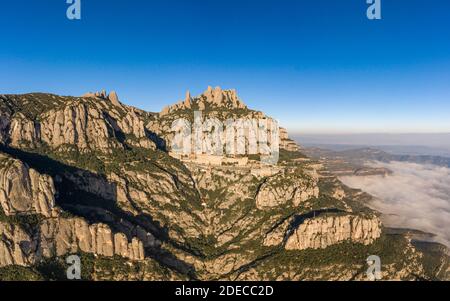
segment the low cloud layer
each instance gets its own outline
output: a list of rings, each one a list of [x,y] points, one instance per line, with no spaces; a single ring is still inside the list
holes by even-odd
[[[348,186],[361,189],[378,198],[369,205],[373,208],[385,214],[384,222],[387,226],[394,227],[415,229],[432,233],[437,235],[436,240],[450,247],[450,168],[441,167],[432,165],[424,165],[412,163],[398,162],[384,163],[378,162],[369,164],[372,166],[388,168],[394,172],[391,176],[371,176],[361,177],[353,176],[340,178]]]

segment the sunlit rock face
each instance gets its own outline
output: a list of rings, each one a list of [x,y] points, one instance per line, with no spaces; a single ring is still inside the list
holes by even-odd
[[[33,169],[31,169],[25,164],[18,160],[13,159],[8,156],[0,154],[0,203],[4,212],[6,215],[27,214],[41,214],[47,217],[56,216],[58,211],[54,208],[55,200],[54,196],[55,192],[54,184],[52,178],[46,175],[42,175]]]
[[[375,217],[369,218],[351,215],[345,215],[343,216],[336,216],[320,217],[312,219],[308,219],[301,224],[288,239],[285,248],[288,250],[323,249],[329,246],[343,242],[348,241],[355,243],[367,245],[371,244],[381,236],[381,223],[379,219]]]

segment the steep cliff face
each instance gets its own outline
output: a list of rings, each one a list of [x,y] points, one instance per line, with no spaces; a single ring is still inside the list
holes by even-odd
[[[40,141],[40,134],[39,127],[31,120],[25,117],[26,116],[19,112],[13,117],[10,126],[9,134],[11,141],[11,145],[19,147],[25,142],[34,146],[35,146],[38,141]]]
[[[290,138],[288,133],[286,129],[285,128],[281,128],[279,129],[280,133],[279,132],[280,140],[280,148],[292,152],[296,152],[300,150],[300,148],[299,146],[295,141]]]
[[[154,236],[140,228],[129,231],[129,236],[119,232],[114,233],[107,224],[89,224],[84,218],[65,218],[60,215],[64,212],[55,203],[55,188],[53,180],[50,176],[41,174],[17,159],[13,159],[8,155],[0,153],[0,201],[3,213],[6,215],[5,222],[0,222],[0,266],[16,265],[29,266],[38,263],[43,259],[81,252],[101,255],[107,257],[112,257],[116,255],[132,260],[145,260],[144,247],[155,247],[158,243]],[[42,216],[39,223],[30,225],[29,234],[14,220],[9,221],[8,217],[12,218],[16,216]]]
[[[81,252],[91,254],[107,257],[119,256],[134,261],[141,261],[145,260],[144,243],[136,237],[132,237],[131,242],[126,235],[122,233],[114,233],[106,224],[95,224],[89,225],[83,218],[53,218],[43,220],[34,231],[36,231],[36,235],[30,235],[17,224],[1,222],[0,225],[0,267],[11,265],[30,266],[38,263],[47,258],[51,258],[64,256]],[[153,244],[156,239],[147,236],[146,241],[151,240]]]
[[[90,225],[84,220],[80,218],[66,219],[61,218],[59,219],[52,219],[46,220],[40,225],[37,251],[37,254],[47,258],[54,256],[62,256],[68,254],[74,254],[80,251],[86,253],[90,253],[110,257],[117,255],[132,260],[145,260],[144,243],[135,237],[129,242],[127,237],[122,233],[113,233],[111,229],[105,224],[96,224]]]
[[[394,237],[385,233],[376,215],[364,205],[362,195],[342,185],[337,179],[321,176],[318,170],[321,166],[303,155],[284,129],[279,132],[280,160],[271,164],[263,164],[253,157],[219,160],[225,164],[211,165],[209,159],[181,161],[169,155],[173,134],[171,127],[173,121],[182,118],[192,121],[195,110],[202,110],[205,118],[230,119],[272,119],[261,112],[251,110],[240,100],[235,91],[209,88],[201,95],[193,98],[188,92],[184,101],[166,108],[160,114],[153,114],[122,104],[115,92],[88,93],[82,97],[62,97],[48,94],[0,95],[0,266],[23,266],[33,269],[49,260],[60,261],[68,254],[88,255],[96,263],[106,260],[109,264],[94,266],[89,279],[161,280],[168,279],[232,280],[363,279],[360,273],[368,254],[381,253],[390,269],[386,276],[390,279],[413,279],[426,276],[420,256],[404,237]],[[414,262],[414,271],[406,269],[407,261]],[[392,248],[409,251],[393,253]]]
[[[33,255],[32,251],[34,247],[33,242],[29,235],[24,231],[20,227],[6,223],[0,222],[0,267],[12,265],[25,266],[30,265],[33,261]]]
[[[88,108],[83,102],[71,104],[60,110],[52,110],[42,115],[41,130],[42,140],[51,146],[56,148],[62,145],[75,145],[82,150],[91,147],[107,152],[112,148],[122,147],[120,144],[112,139],[114,136],[112,127],[103,117],[102,112],[94,108]]]
[[[56,216],[58,213],[55,207],[55,197],[54,199],[55,190],[53,181],[49,176],[40,174],[36,171],[30,168],[19,160],[13,159],[6,155],[0,153],[0,203],[6,215],[27,214],[41,214],[47,217]]]
[[[285,247],[288,250],[322,249],[346,241],[368,245],[372,243],[381,236],[381,221],[376,217],[363,217],[351,215],[344,215],[342,216],[332,216],[315,218],[305,220],[294,232],[287,240]]]
[[[298,206],[308,200],[314,198],[318,198],[319,194],[318,179],[317,177],[313,177],[305,173],[299,169],[290,169],[281,174],[276,175],[272,177],[267,178],[260,187],[256,199],[256,203],[259,209],[270,208],[286,205],[289,201],[293,206]]]

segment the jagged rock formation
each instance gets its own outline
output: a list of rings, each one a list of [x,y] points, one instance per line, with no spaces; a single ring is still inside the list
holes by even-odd
[[[40,137],[39,138],[40,133],[36,127],[34,122],[28,119],[21,113],[17,113],[13,118],[11,124],[10,134],[11,140],[11,144],[16,146],[20,146],[23,141],[26,141],[31,144],[34,145],[39,141]]]
[[[17,225],[8,223],[0,223],[0,235],[2,238],[0,241],[0,267],[11,265],[29,266],[37,263],[46,258],[51,258],[55,256],[63,256],[79,252],[90,253],[107,257],[120,256],[135,261],[140,261],[145,260],[144,245],[142,241],[135,237],[129,242],[128,238],[122,233],[113,233],[107,225],[103,224],[96,224],[90,225],[84,220],[80,218],[67,219],[63,218],[45,219],[39,226],[37,237],[31,236]]]
[[[189,91],[187,91],[185,100],[178,103],[174,105],[165,107],[159,115],[164,116],[174,112],[189,109],[196,108],[199,110],[204,110],[207,108],[216,108],[239,109],[247,109],[247,107],[239,98],[235,90],[223,90],[219,87],[213,88],[210,86],[203,94],[198,97],[192,98]]]
[[[0,95],[0,266],[23,266],[30,271],[50,260],[63,263],[66,255],[75,253],[83,257],[89,256],[94,264],[89,279],[112,280],[171,280],[188,279],[211,280],[246,280],[355,279],[362,280],[366,255],[378,252],[389,254],[384,276],[388,279],[412,279],[437,277],[436,270],[443,271],[448,267],[448,256],[439,251],[442,267],[426,266],[423,254],[404,236],[386,234],[375,213],[364,205],[369,196],[347,188],[335,178],[320,175],[321,165],[303,155],[284,129],[279,129],[280,161],[268,165],[258,164],[255,157],[218,158],[226,164],[206,164],[201,160],[181,161],[169,155],[173,135],[171,127],[173,121],[182,118],[192,121],[194,111],[203,110],[204,118],[256,120],[273,120],[263,113],[249,109],[238,97],[235,91],[209,87],[201,96],[193,97],[188,91],[184,100],[166,108],[159,114],[150,113],[122,104],[115,92],[89,93],[81,97],[64,97],[48,94]]]
[[[204,117],[218,120],[225,124],[227,120],[239,120],[243,123],[251,124],[253,120],[266,120],[269,128],[272,124],[276,125],[276,121],[266,115],[262,112],[249,109],[245,104],[238,96],[235,90],[224,90],[219,87],[213,88],[208,86],[208,89],[199,96],[192,97],[188,90],[185,100],[173,105],[165,107],[157,116],[146,125],[147,129],[157,134],[164,139],[167,150],[170,150],[174,136],[172,129],[172,125],[175,120],[184,119],[192,123],[192,111],[198,111],[206,113]],[[281,149],[294,152],[298,151],[300,147],[290,138],[285,128],[279,128],[279,139],[278,143]],[[221,140],[224,144],[225,138],[225,133],[222,133]],[[207,144],[206,137],[201,144]],[[270,130],[267,137],[271,137]],[[245,144],[249,144],[247,138]],[[204,129],[205,133],[208,130]]]
[[[35,147],[39,145],[44,144],[56,149],[62,147],[74,146],[85,152],[91,149],[107,153],[116,148],[124,148],[126,142],[136,146],[152,149],[156,148],[155,144],[150,138],[144,126],[144,120],[150,116],[148,113],[121,104],[116,93],[112,91],[107,97],[105,91],[98,93],[89,93],[81,98],[71,98],[63,99],[54,97],[53,106],[47,103],[43,106],[37,106],[37,112],[27,112],[28,116],[23,113],[24,107],[28,106],[35,96],[34,94],[25,95],[20,101],[13,96],[3,96],[5,100],[1,105],[5,107],[2,112],[1,129],[1,140],[19,148],[25,146]],[[128,136],[126,140],[122,139],[121,135]],[[37,95],[42,98],[46,95]],[[15,104],[19,101],[19,105]],[[5,141],[7,137],[9,141]]]
[[[134,232],[138,236],[132,237],[131,242],[124,233],[113,233],[109,226],[104,224],[90,224],[82,218],[64,218],[60,216],[61,209],[55,206],[55,190],[53,179],[47,175],[42,175],[22,162],[7,155],[0,153],[0,202],[5,216],[26,215],[40,215],[47,217],[34,229],[39,236],[30,236],[18,225],[11,223],[0,223],[0,266],[15,265],[27,266],[38,262],[43,258],[48,258],[81,252],[96,254],[108,257],[116,255],[132,260],[145,260],[144,246],[153,247],[158,244],[154,237],[138,226]]]
[[[55,192],[53,181],[49,176],[40,174],[33,169],[31,169],[25,164],[18,160],[15,160],[5,155],[0,153],[0,203],[2,208],[6,215],[27,214],[41,214],[47,217],[55,216],[58,214],[57,209],[54,208],[55,204],[54,196]]]
[[[319,195],[318,178],[312,177],[304,173],[298,169],[288,170],[285,174],[280,174],[267,178],[265,182],[261,186],[256,197],[256,206],[261,209],[287,205],[290,201],[294,206],[298,206],[302,203],[312,198],[317,198]]]
[[[57,148],[62,145],[75,145],[80,149],[86,149],[92,146],[106,152],[112,148],[116,148],[122,146],[117,142],[112,140],[113,136],[111,131],[111,127],[103,117],[102,112],[95,108],[88,108],[85,104],[78,102],[70,105],[60,110],[52,110],[46,113],[42,117],[43,121],[40,124],[42,140],[53,147]]]
[[[33,247],[31,239],[29,235],[19,227],[6,223],[0,222],[0,267],[8,266],[13,265],[25,266],[30,264],[32,260],[31,258],[31,250]]]
[[[37,253],[45,257],[60,256],[77,253],[78,251],[111,257],[116,255],[133,260],[144,260],[145,258],[143,242],[134,237],[130,243],[127,237],[122,233],[118,233],[114,234],[110,228],[104,224],[99,224],[89,225],[85,220],[78,218],[73,219],[53,219],[45,220],[40,226],[40,235],[38,239],[38,246]]]
[[[115,91],[111,91],[109,95],[108,94],[108,98],[112,103],[113,105],[118,106],[119,106],[120,108],[121,104],[119,100],[119,98],[116,92]]]
[[[341,216],[332,216],[309,219],[305,220],[294,232],[288,239],[285,248],[288,250],[303,250],[311,248],[314,249],[324,249],[332,245],[349,240],[354,243],[358,243],[366,245],[372,244],[375,240],[379,238],[381,234],[381,223],[379,219],[375,217],[368,218],[351,215],[345,215]]]
[[[114,106],[121,107],[122,107],[122,105],[119,100],[119,98],[116,92],[115,91],[111,91],[107,96],[107,94],[106,90],[102,90],[101,92],[94,92],[96,93],[91,92],[87,93],[82,96],[84,98],[98,98],[110,100]]]

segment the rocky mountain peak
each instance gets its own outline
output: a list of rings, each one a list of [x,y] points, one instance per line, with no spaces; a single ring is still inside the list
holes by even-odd
[[[162,110],[161,115],[162,116],[169,114],[176,111],[181,110],[191,109],[195,108],[199,110],[205,110],[207,107],[212,108],[226,108],[231,110],[236,109],[247,109],[247,106],[241,101],[236,92],[236,90],[224,90],[220,87],[216,87],[208,86],[207,90],[200,95],[192,98],[190,91],[186,91],[186,96],[184,100],[172,105],[166,107]]]
[[[114,106],[118,106],[121,107],[122,105],[116,92],[115,91],[111,91],[108,95],[105,89],[100,92],[89,92],[81,96],[84,98],[100,98],[105,100],[109,100]]]
[[[192,104],[192,99],[189,89],[186,93],[185,101],[184,102],[184,106],[187,108],[191,108]]]
[[[115,91],[111,91],[109,95],[108,94],[108,98],[114,105],[118,106],[121,106],[118,95],[117,94]]]
[[[246,108],[246,105],[241,101],[237,95],[236,90],[223,90],[220,86],[213,88],[210,85],[207,90],[198,98],[204,99],[208,103],[219,107],[238,108]]]

